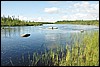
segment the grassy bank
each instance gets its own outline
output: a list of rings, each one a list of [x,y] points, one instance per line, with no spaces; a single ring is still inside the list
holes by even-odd
[[[85,33],[85,35],[81,35],[80,33],[80,39],[82,36],[81,42],[82,40],[81,44],[76,38],[75,41],[72,46],[66,45],[66,49],[62,49],[64,48],[60,46],[57,47],[59,48],[53,49],[48,50],[50,51],[45,51],[43,54],[42,52],[40,53],[36,52],[32,54],[34,55],[30,56],[29,52],[28,55],[27,60],[25,60],[25,56],[23,55],[21,56],[23,57],[19,58],[23,60],[19,62],[21,63],[21,64],[25,66],[25,62],[26,64],[27,62],[28,66],[98,66],[99,64],[99,32],[97,31],[95,32],[91,32],[91,34],[89,33]],[[10,60],[11,65],[15,65],[13,61],[14,60]]]
[[[54,23],[57,24],[74,24],[87,25],[94,25],[99,26],[99,21],[97,20],[81,20],[69,21],[63,20],[65,21],[58,21]]]
[[[67,66],[65,65],[69,66],[67,65],[72,66],[98,66],[99,64],[99,33],[97,32],[94,33],[93,31],[91,34],[86,34],[83,39],[81,43],[79,44],[80,43],[76,41],[72,49],[71,50],[70,52],[67,48],[68,51],[67,50],[68,54],[66,55],[66,59],[61,61],[62,62],[64,62],[59,65],[63,66],[63,65]],[[67,46],[68,49],[70,47]]]

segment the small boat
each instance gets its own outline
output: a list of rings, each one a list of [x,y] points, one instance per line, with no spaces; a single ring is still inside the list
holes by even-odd
[[[27,37],[31,35],[29,34],[23,34],[20,36],[25,37]]]
[[[59,29],[56,27],[50,27],[47,29]]]
[[[85,31],[83,30],[81,30],[81,33]]]

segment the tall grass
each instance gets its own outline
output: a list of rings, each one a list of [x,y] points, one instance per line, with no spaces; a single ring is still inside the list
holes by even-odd
[[[85,34],[85,35],[80,34],[80,39],[82,40],[78,41],[78,39],[76,35],[76,39],[73,40],[75,40],[73,44],[70,46],[71,45],[66,45],[66,49],[63,48],[65,47],[59,46],[55,49],[51,49],[48,51],[45,50],[44,54],[43,52],[39,53],[37,52],[33,53],[33,55],[31,59],[29,52],[28,55],[28,60],[25,60],[23,55],[22,57],[22,62],[28,61],[27,65],[30,66],[99,66],[99,33],[97,30],[96,32],[86,33]],[[12,60],[10,60],[10,62],[14,67],[14,64]]]
[[[76,41],[74,45],[74,48],[73,46],[71,50],[73,51],[69,52],[71,51],[66,51],[68,52],[68,55],[66,55],[66,62],[60,65],[63,66],[61,65],[65,65],[68,66],[66,65],[77,66],[98,66],[99,64],[99,33],[97,32],[91,32],[91,34],[87,34],[87,32],[85,36],[84,34],[84,38],[83,38],[81,43],[80,44]],[[68,46],[67,45],[67,50],[68,50]]]

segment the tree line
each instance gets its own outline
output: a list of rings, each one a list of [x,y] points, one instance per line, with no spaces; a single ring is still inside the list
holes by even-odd
[[[5,17],[4,14],[2,18],[1,16],[1,26],[36,26],[46,24],[53,24],[49,22],[37,22],[31,21],[19,20],[19,15],[18,18],[15,18],[15,16],[10,17],[8,14],[8,17]]]
[[[99,20],[77,20],[71,21],[73,20],[68,20],[56,21],[55,23],[51,22],[37,22],[31,21],[19,20],[19,15],[18,18],[15,18],[15,16],[10,17],[8,14],[8,17],[5,17],[4,14],[2,18],[1,16],[1,26],[36,26],[40,25],[38,26],[45,24],[75,24],[88,25],[97,25],[98,27],[99,23]]]
[[[72,21],[66,20],[62,20],[64,21],[58,21],[54,23],[59,24],[75,24],[88,25],[99,25],[99,20],[76,20]]]

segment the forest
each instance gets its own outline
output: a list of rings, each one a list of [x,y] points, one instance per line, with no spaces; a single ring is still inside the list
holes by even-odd
[[[62,20],[64,21],[58,21],[54,23],[59,24],[75,24],[88,25],[97,25],[98,27],[99,23],[99,20],[76,20],[72,21],[66,20]]]
[[[53,24],[49,22],[37,22],[31,21],[19,20],[19,18],[15,18],[15,16],[9,17],[11,16],[6,17],[5,16],[1,17],[1,26],[39,26],[45,24]]]

